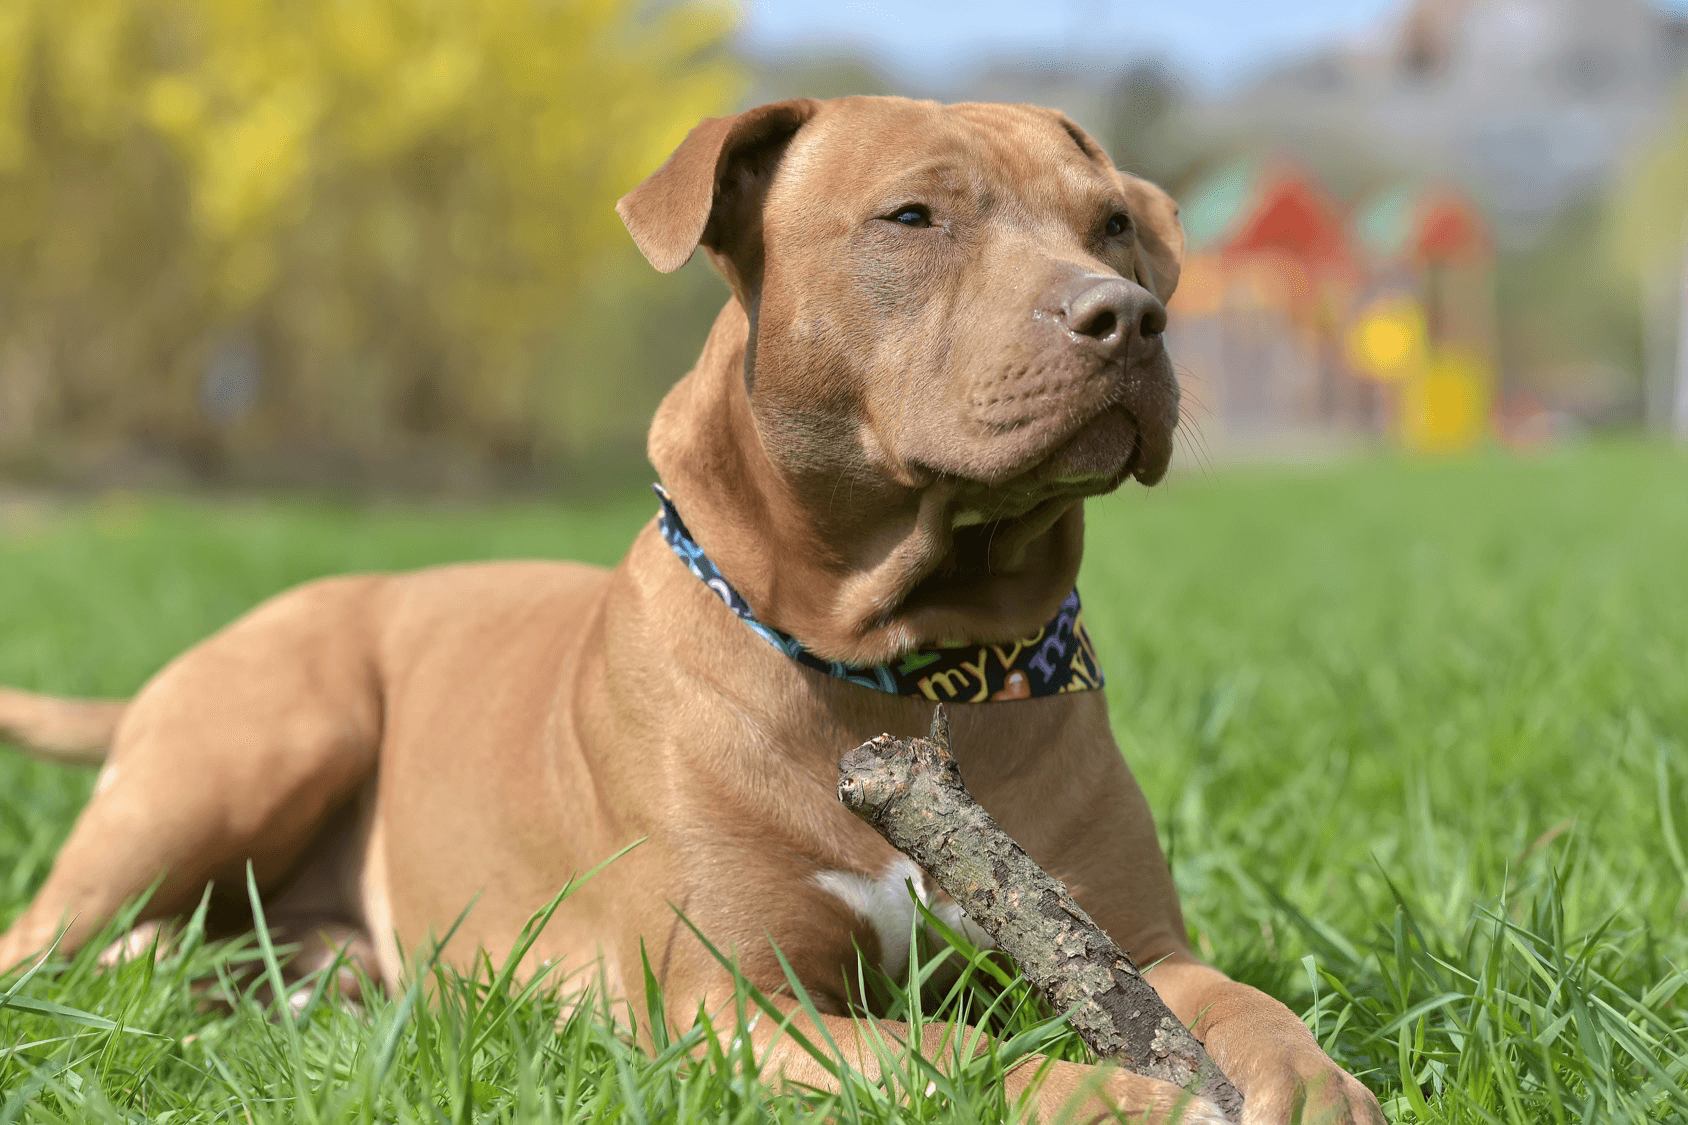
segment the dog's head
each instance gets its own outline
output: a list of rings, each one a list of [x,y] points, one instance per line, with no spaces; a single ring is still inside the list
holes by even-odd
[[[659,270],[677,270],[701,244],[732,288],[743,317],[718,324],[744,336],[732,387],[716,380],[712,394],[742,399],[741,450],[733,460],[745,508],[779,514],[757,533],[776,536],[760,547],[809,574],[797,584],[719,557],[733,546],[698,537],[759,613],[827,657],[865,662],[942,639],[1009,640],[1038,628],[1072,585],[1082,545],[1081,499],[1117,488],[1129,476],[1151,485],[1166,472],[1179,395],[1162,334],[1183,246],[1174,204],[1160,189],[1116,170],[1096,142],[1059,112],[1025,106],[853,98],[780,102],[700,124],[658,171],[617,206],[639,247]],[[652,455],[684,511],[725,503],[719,486],[690,479],[700,457],[720,472],[723,450],[705,451],[697,388],[681,384],[652,427]],[[729,409],[708,428],[731,428]]]

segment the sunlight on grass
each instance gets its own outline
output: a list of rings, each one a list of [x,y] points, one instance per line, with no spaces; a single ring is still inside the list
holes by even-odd
[[[1104,660],[1117,736],[1153,803],[1202,955],[1298,1009],[1328,1050],[1381,1094],[1392,1120],[1416,1122],[1566,1122],[1688,1119],[1688,467],[1688,459],[1655,448],[1592,447],[1542,457],[1222,472],[1092,503],[1083,590],[1089,627]],[[886,1088],[853,1082],[842,1096],[767,1095],[734,1034],[638,1037],[662,1008],[656,996],[636,1015],[517,988],[491,964],[472,978],[429,972],[431,1002],[418,989],[349,1011],[319,996],[297,1020],[277,1018],[257,988],[273,950],[206,943],[192,925],[156,965],[147,956],[98,973],[88,952],[0,991],[0,1121],[366,1121],[993,1120],[1008,1112],[996,1078],[1013,1057],[1037,1049],[1080,1058],[1080,1047],[991,957],[949,953],[961,981],[939,987],[930,961],[912,967],[928,987],[864,979],[899,1015],[960,1016],[992,1028],[996,1050],[927,1061],[885,1042]],[[134,500],[0,515],[0,682],[73,693],[130,693],[163,660],[275,590],[321,574],[487,557],[551,556],[612,562],[654,507],[646,494],[586,512],[520,505],[490,510]],[[22,908],[86,793],[91,775],[0,755],[0,919]],[[206,989],[235,996],[231,1009],[207,1010]]]

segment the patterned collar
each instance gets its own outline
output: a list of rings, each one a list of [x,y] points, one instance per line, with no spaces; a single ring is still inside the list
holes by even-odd
[[[953,644],[910,652],[894,663],[871,666],[859,666],[823,660],[809,653],[798,640],[757,620],[748,604],[728,583],[687,530],[667,491],[658,483],[652,486],[660,501],[659,526],[664,539],[681,561],[721,599],[756,635],[800,664],[854,684],[883,692],[938,701],[980,702],[1014,700],[1101,688],[1104,680],[1093,646],[1084,625],[1076,589],[1068,595],[1052,621],[1030,636],[1007,644]]]

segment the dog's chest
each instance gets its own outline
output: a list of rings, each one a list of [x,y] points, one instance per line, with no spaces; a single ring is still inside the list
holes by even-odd
[[[840,870],[824,870],[811,877],[816,885],[839,900],[874,932],[880,951],[880,966],[887,975],[897,979],[907,971],[917,916],[917,902],[938,920],[980,948],[994,947],[994,940],[913,862],[905,856],[898,856],[876,875]]]

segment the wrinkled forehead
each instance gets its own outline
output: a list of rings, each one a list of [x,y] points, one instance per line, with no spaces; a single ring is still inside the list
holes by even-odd
[[[910,202],[951,202],[984,212],[1022,210],[1034,213],[1106,206],[1119,195],[1118,184],[1104,155],[1055,113],[1027,106],[975,103],[948,106],[896,99],[854,98],[834,102],[800,134],[782,163],[780,179],[801,199],[870,210]]]

